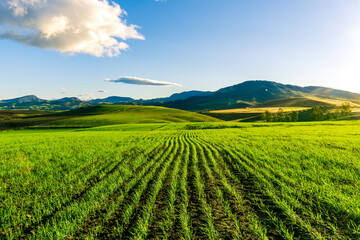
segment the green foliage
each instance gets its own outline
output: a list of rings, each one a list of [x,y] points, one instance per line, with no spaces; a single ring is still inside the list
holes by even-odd
[[[351,108],[350,103],[346,102],[348,103],[344,103],[340,106],[341,110],[342,116],[345,117],[350,115],[352,111]]]
[[[292,111],[290,117],[291,120],[289,121],[293,122],[297,122],[299,118],[299,113],[296,111]]]
[[[267,122],[271,122],[273,120],[273,116],[270,111],[266,110],[262,116],[262,119],[266,121]]]
[[[320,121],[325,120],[325,112],[327,111],[326,107],[322,106],[317,106],[313,107],[313,108],[310,116],[312,121]]]
[[[339,106],[334,107],[336,108],[331,108],[324,106],[316,106],[312,108],[310,116],[312,121],[318,121],[329,120],[338,119],[342,117],[346,117],[350,115],[352,111],[350,103],[346,102]]]
[[[299,114],[297,111],[293,111],[289,113],[284,113],[284,110],[281,108],[279,108],[278,112],[272,114],[270,111],[266,110],[262,115],[262,120],[264,120],[267,122],[297,122],[299,118]]]
[[[279,108],[277,115],[279,123],[280,122],[284,121],[285,116],[284,113],[283,109],[281,108]]]

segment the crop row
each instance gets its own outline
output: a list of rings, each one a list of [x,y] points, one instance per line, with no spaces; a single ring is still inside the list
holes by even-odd
[[[81,133],[81,137],[66,145],[68,138],[61,134],[51,143],[34,138],[44,144],[32,144],[24,139],[25,144],[16,143],[12,150],[2,151],[0,161],[8,165],[0,170],[1,186],[5,191],[1,192],[0,238],[9,239],[199,239],[356,239],[360,237],[359,216],[356,207],[356,199],[351,202],[336,203],[331,194],[322,192],[323,186],[317,177],[310,178],[304,170],[311,167],[307,161],[299,161],[297,157],[309,156],[317,165],[319,174],[326,174],[319,169],[327,153],[324,149],[327,145],[316,146],[317,152],[309,145],[307,151],[299,148],[298,139],[289,139],[297,145],[289,147],[282,137],[271,135],[277,142],[277,149],[269,150],[264,136],[253,134],[252,138],[240,129],[217,130],[158,131],[143,133],[132,133],[117,135],[112,132]],[[335,161],[333,172],[341,171],[340,149],[334,149],[328,162]],[[337,181],[339,199],[358,194]],[[10,159],[15,159],[22,167],[17,166],[22,172],[8,172]],[[354,174],[353,182],[345,182],[353,187],[359,183]],[[327,183],[327,175],[323,175],[323,183]],[[333,179],[332,172],[328,172],[328,178]],[[331,190],[337,186],[328,185]],[[5,141],[0,144],[12,144]],[[342,141],[335,142],[334,147]]]

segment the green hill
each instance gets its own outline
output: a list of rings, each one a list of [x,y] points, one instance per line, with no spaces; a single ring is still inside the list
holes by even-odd
[[[131,105],[158,106],[173,108],[191,111],[205,111],[229,109],[253,107],[258,104],[261,104],[269,101],[281,99],[291,99],[297,101],[291,105],[283,105],[286,106],[298,106],[302,107],[318,105],[315,100],[309,98],[320,98],[358,102],[360,98],[360,94],[324,87],[302,87],[294,85],[284,84],[271,81],[260,80],[244,81],[239,84],[223,88],[213,92],[195,91],[190,91],[173,94],[172,96],[164,98],[157,98],[148,100],[114,96],[101,99],[94,99],[90,101],[84,101],[77,98],[64,98],[56,100],[48,100],[40,99],[32,95],[19,98],[4,100],[0,101],[0,109],[7,110],[17,109],[62,111],[67,110],[73,110],[78,108],[102,104]]]
[[[43,115],[42,116],[28,117],[0,122],[0,128],[4,129],[13,128],[35,127],[40,128],[85,128],[119,124],[160,123],[187,122],[210,122],[221,121],[217,119],[209,116],[181,110],[162,107],[125,105],[98,105],[85,108],[82,108],[75,110]]]
[[[290,98],[278,99],[269,101],[256,105],[256,107],[311,107],[323,105],[321,106],[327,106],[331,107],[340,105],[344,102],[348,102],[349,101],[344,101],[332,99],[328,99],[315,97],[292,97],[294,98]],[[352,103],[350,104],[354,107],[359,106],[358,104]]]
[[[240,108],[251,107],[257,104],[280,99],[291,99],[296,101],[292,104],[283,106],[297,106],[302,107],[318,105],[320,104],[314,103],[322,98],[333,99],[337,99],[351,101],[358,101],[360,94],[328,88],[320,87],[303,87],[292,85],[287,85],[275,82],[269,81],[255,80],[257,81],[248,81],[232,86],[220,89],[212,94],[205,96],[196,96],[177,101],[172,101],[161,103],[164,106],[168,107],[194,111],[216,110]],[[272,101],[269,106],[274,106]],[[329,105],[322,103],[319,105]],[[265,106],[261,104],[260,107]],[[286,103],[289,100],[285,100]],[[334,105],[332,102],[330,105]]]

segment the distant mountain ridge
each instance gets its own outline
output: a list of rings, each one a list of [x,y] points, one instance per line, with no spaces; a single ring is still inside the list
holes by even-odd
[[[101,99],[95,99],[84,101],[77,98],[64,98],[56,100],[44,100],[32,95],[11,99],[4,100],[0,101],[0,109],[23,109],[46,110],[66,110],[93,105],[102,104],[122,104],[126,105],[130,104],[162,106],[167,107],[195,111],[224,109],[248,107],[270,101],[281,99],[315,97],[335,99],[340,99],[352,101],[359,101],[360,94],[336,89],[314,86],[302,87],[294,85],[283,84],[272,81],[258,80],[247,81],[231,86],[222,88],[214,92],[206,91],[188,91],[174,94],[165,98],[158,98],[147,100],[139,99],[135,99],[128,97],[113,96]]]
[[[195,96],[183,100],[166,102],[163,106],[188,110],[198,111],[199,110],[208,110],[225,109],[249,107],[261,103],[273,100],[289,98],[309,97],[340,98],[348,100],[359,100],[360,94],[330,88],[320,87],[302,87],[294,85],[287,85],[271,81],[257,80],[252,81],[248,81],[235,85],[220,89],[212,94],[205,96]]]
[[[11,99],[0,100],[0,102],[4,103],[8,103],[25,102],[34,102],[45,101],[41,99],[34,95],[27,95],[22,97]]]
[[[110,103],[127,102],[133,102],[137,100],[127,97],[121,97],[115,96],[111,96],[106,98],[101,99],[97,99],[89,100],[90,102],[99,103]]]

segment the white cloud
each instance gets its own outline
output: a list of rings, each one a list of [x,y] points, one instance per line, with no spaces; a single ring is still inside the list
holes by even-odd
[[[68,89],[64,88],[62,88],[60,89],[62,94],[67,94],[68,93]]]
[[[126,50],[129,46],[124,41],[128,39],[145,39],[137,30],[137,26],[128,23],[122,18],[127,14],[117,3],[104,0],[1,0],[0,5],[0,38],[13,40],[21,43],[46,49],[53,49],[67,54],[84,53],[99,56],[118,56],[122,50]]]
[[[79,99],[84,100],[89,100],[93,99],[94,95],[95,94],[87,93],[86,94],[80,95],[78,95]]]
[[[156,86],[181,86],[181,85],[174,83],[165,82],[161,81],[147,79],[136,77],[124,76],[113,80],[111,79],[106,79],[104,80],[108,82],[121,83],[137,85]]]
[[[109,91],[105,90],[100,90],[97,92],[102,93],[107,93]]]

